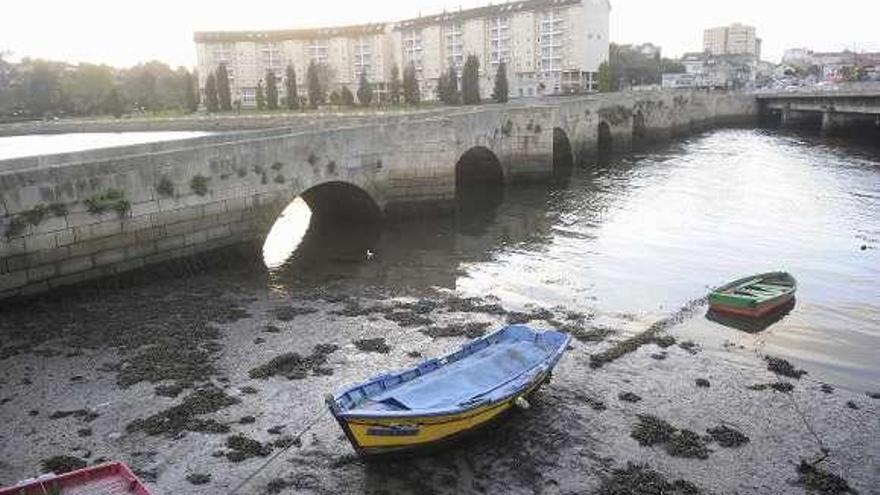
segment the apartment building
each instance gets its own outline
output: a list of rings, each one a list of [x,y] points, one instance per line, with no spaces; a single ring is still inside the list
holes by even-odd
[[[761,39],[756,37],[756,30],[753,26],[749,26],[738,23],[727,26],[712,28],[704,30],[704,50],[715,56],[724,55],[741,55],[745,54],[754,56],[756,60],[760,60],[761,52]]]
[[[195,36],[200,82],[203,89],[206,77],[222,63],[227,66],[233,98],[246,106],[254,106],[257,85],[271,69],[282,81],[288,64],[295,68],[299,86],[304,84],[307,67],[313,61],[319,65],[328,92],[347,85],[354,92],[362,72],[373,85],[377,101],[386,97],[393,65],[401,70],[411,62],[414,66],[424,100],[436,98],[437,79],[452,65],[461,74],[467,55],[477,55],[481,64],[480,80],[482,96],[489,97],[499,63],[506,62],[512,98],[589,91],[597,89],[599,65],[608,59],[610,5],[607,0],[524,0],[394,22],[354,26],[274,31],[224,32],[196,32]]]

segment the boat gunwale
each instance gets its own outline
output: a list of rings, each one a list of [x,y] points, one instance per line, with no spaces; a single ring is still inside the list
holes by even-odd
[[[797,281],[790,273],[783,271],[774,271],[765,273],[755,274],[732,281],[711,290],[708,296],[710,307],[717,308],[758,309],[793,294],[797,291]],[[760,283],[769,278],[781,279],[791,284],[781,293],[762,297],[756,296],[748,296],[725,293],[725,291],[754,283]],[[712,301],[716,298],[725,298],[729,301]]]
[[[540,332],[522,325],[510,325],[501,328],[490,334],[467,342],[456,350],[439,357],[425,360],[412,367],[374,377],[364,382],[356,384],[328,398],[328,404],[334,416],[339,420],[358,422],[366,420],[380,420],[395,419],[410,420],[414,418],[452,416],[494,406],[506,401],[528,389],[543,375],[556,365],[572,340],[569,334],[553,329]],[[552,332],[562,335],[562,340],[554,350],[539,362],[482,394],[473,397],[480,397],[489,394],[528,375],[534,375],[513,390],[497,397],[484,400],[478,400],[468,405],[445,409],[378,410],[366,412],[362,410],[343,410],[339,408],[338,400],[347,393],[390,377],[417,370],[426,362],[441,361],[466,347],[492,338],[508,329],[508,328],[521,327],[527,328],[537,336]],[[441,368],[435,368],[432,372]]]

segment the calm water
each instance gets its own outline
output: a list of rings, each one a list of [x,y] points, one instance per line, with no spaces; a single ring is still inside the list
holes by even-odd
[[[80,133],[20,136],[0,137],[0,160],[52,154],[65,153],[104,148],[192,138],[210,134],[203,132],[124,132],[122,133]]]
[[[388,226],[379,232],[308,235],[289,261],[278,268],[287,253],[294,251],[303,228],[303,204],[293,205],[286,216],[291,226],[286,234],[280,224],[265,249],[267,265],[275,267],[272,280],[280,286],[337,283],[353,287],[380,286],[414,294],[429,287],[449,288],[474,296],[496,295],[510,309],[535,305],[591,311],[608,321],[651,322],[704,295],[709,287],[755,272],[783,269],[795,274],[800,284],[796,308],[783,320],[753,336],[712,322],[700,315],[677,330],[706,340],[725,339],[789,358],[810,371],[810,377],[864,390],[880,383],[880,189],[880,149],[758,130],[719,130],[588,170],[577,170],[566,184],[509,188],[500,203],[477,205],[456,220],[434,220]],[[369,262],[363,254],[368,248],[376,254]]]

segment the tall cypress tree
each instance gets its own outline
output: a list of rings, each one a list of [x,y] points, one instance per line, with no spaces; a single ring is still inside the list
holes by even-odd
[[[288,65],[286,69],[285,81],[287,98],[287,108],[291,110],[297,109],[299,105],[299,100],[295,69],[292,65]]]
[[[494,90],[492,95],[494,100],[499,103],[506,103],[509,98],[509,91],[506,67],[506,63],[501,62],[498,67],[495,80]]]
[[[368,106],[371,104],[373,97],[373,91],[372,87],[367,78],[366,72],[362,72],[360,76],[359,85],[357,92],[358,102],[363,106]]]
[[[219,101],[215,74],[211,73],[207,77],[205,89],[205,103],[206,107],[209,112],[217,112],[219,109]]]
[[[456,105],[460,103],[460,96],[458,85],[458,74],[454,65],[451,65],[448,71],[447,79],[447,87],[448,103],[452,105]]]
[[[258,83],[256,90],[256,106],[258,111],[264,110],[265,106],[265,97],[263,87],[263,82],[261,79]]]
[[[227,69],[225,63],[221,63],[217,69],[216,74],[216,80],[217,94],[221,110],[226,111],[232,111],[230,86]]]
[[[438,99],[442,102],[448,104],[449,97],[448,96],[448,73],[444,71],[439,77],[437,83],[436,91]]]
[[[340,104],[345,106],[350,107],[354,106],[354,94],[350,91],[348,87],[344,85],[341,89],[339,95],[340,100]]]
[[[197,112],[199,102],[197,90],[196,76],[188,71],[184,71],[183,76],[184,105],[187,112],[192,113]]]
[[[325,95],[323,87],[322,89],[318,71],[318,67],[313,60],[309,65],[307,71],[308,96],[310,105],[312,108],[316,108],[325,102]]]
[[[277,82],[275,74],[273,70],[267,70],[266,77],[266,101],[269,110],[277,110],[278,106],[278,95]]]
[[[391,70],[390,95],[391,103],[395,105],[400,103],[402,83],[401,83],[399,67],[395,63]]]
[[[479,58],[475,55],[469,55],[466,60],[463,72],[462,81],[462,95],[463,103],[467,105],[475,105],[480,103],[479,82]]]
[[[416,70],[414,64],[410,63],[404,71],[403,80],[403,94],[405,103],[411,105],[419,105],[420,101],[420,91],[416,74]]]

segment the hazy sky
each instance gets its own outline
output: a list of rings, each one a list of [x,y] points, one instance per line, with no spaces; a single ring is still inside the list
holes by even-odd
[[[197,30],[277,29],[360,23],[402,19],[465,7],[484,5],[488,0],[279,0],[239,1],[211,0],[4,0],[0,12],[0,51],[12,51],[15,59],[26,56],[127,66],[144,60],[158,59],[173,65],[195,65],[195,54],[192,33]],[[786,47],[806,46],[818,50],[880,50],[880,0],[836,0],[832,2],[812,0],[612,0],[611,41],[622,43],[651,41],[662,46],[666,56],[677,56],[686,51],[701,50],[703,28],[739,22],[755,25],[764,43],[764,59],[778,61]]]

